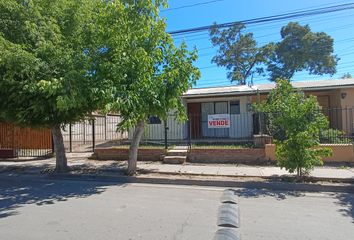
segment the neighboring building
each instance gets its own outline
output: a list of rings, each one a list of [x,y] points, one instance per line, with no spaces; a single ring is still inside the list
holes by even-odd
[[[178,123],[171,117],[167,122],[168,132],[168,139],[175,140],[182,140],[188,138],[190,134],[192,139],[237,139],[239,140],[252,138],[253,134],[258,133],[257,120],[251,110],[252,103],[265,100],[270,91],[275,87],[275,83],[268,83],[251,86],[243,85],[239,86],[215,87],[190,89],[182,97],[184,103],[190,120],[189,124]],[[354,125],[352,107],[354,107],[354,78],[348,79],[295,82],[292,83],[295,88],[303,91],[308,95],[313,95],[317,97],[319,104],[329,119],[331,127],[337,129],[345,131],[349,134],[352,134]],[[163,139],[164,135],[164,123],[153,121],[146,129],[144,138],[154,140]],[[215,114],[228,114],[230,122],[229,128],[212,128],[208,127],[208,115],[213,115]]]

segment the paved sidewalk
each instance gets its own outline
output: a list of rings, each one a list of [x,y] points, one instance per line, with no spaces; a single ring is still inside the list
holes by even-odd
[[[173,165],[150,163],[140,163],[138,166],[143,169],[158,173],[172,174],[203,175],[218,176],[241,177],[273,177],[290,176],[296,174],[291,174],[287,171],[278,167],[274,166],[256,166],[234,165],[202,165],[198,164],[177,165]],[[312,177],[324,179],[341,179],[339,180],[348,179],[354,179],[354,168],[344,168],[346,169],[331,167],[316,167],[310,174]]]
[[[193,164],[189,163],[184,165],[180,165],[164,164],[160,162],[138,162],[138,167],[141,174],[152,174],[150,173],[163,174],[194,175],[238,177],[273,177],[290,176],[295,174],[290,174],[285,170],[275,166],[253,166],[229,164]],[[82,153],[78,154],[68,153],[68,164],[72,169],[94,172],[103,172],[107,171],[112,172],[123,172],[127,165],[125,161],[107,161],[87,160],[91,153]],[[0,161],[0,172],[19,169],[23,171],[32,172],[39,172],[48,168],[54,168],[55,164],[55,158],[50,158],[52,159],[28,161]],[[327,167],[316,167],[310,174],[313,178],[340,180],[354,180],[354,168],[344,167],[346,168],[336,167]]]

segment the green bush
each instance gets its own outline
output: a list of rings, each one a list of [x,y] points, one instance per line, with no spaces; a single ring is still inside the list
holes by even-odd
[[[323,164],[322,157],[331,156],[331,150],[327,148],[323,148],[319,147],[320,141],[320,132],[327,130],[329,124],[327,119],[319,110],[318,102],[314,96],[306,97],[303,92],[295,90],[288,80],[278,80],[276,87],[269,95],[266,102],[255,106],[258,111],[266,114],[268,121],[268,125],[271,124],[268,128],[273,130],[272,134],[275,138],[276,150],[276,155],[279,167],[287,169],[290,173],[297,172],[298,177],[311,170],[314,166]]]
[[[339,130],[333,129],[329,129],[321,131],[320,135],[321,143],[333,143],[337,144],[341,143],[343,144],[352,142],[352,140],[346,136],[344,132]]]

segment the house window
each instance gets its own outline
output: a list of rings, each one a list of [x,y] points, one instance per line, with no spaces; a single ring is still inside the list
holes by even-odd
[[[230,114],[240,114],[240,101],[231,101],[230,104]]]
[[[155,116],[150,116],[149,119],[149,124],[161,124],[161,121],[159,117]]]

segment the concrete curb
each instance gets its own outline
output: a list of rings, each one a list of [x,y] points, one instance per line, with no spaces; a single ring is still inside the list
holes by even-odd
[[[278,175],[268,176],[248,175],[229,175],[225,174],[221,175],[208,174],[190,173],[170,172],[166,172],[160,171],[162,172],[156,172],[156,174],[166,175],[181,176],[198,176],[213,177],[217,177],[238,178],[243,178],[247,179],[258,178],[269,180],[277,180],[277,181],[281,180],[285,178],[290,178],[295,176],[293,175]],[[304,178],[310,182],[316,182],[321,181],[326,182],[347,183],[354,184],[354,178],[341,178],[321,177],[317,177],[309,176]]]
[[[108,175],[77,174],[58,173],[54,174],[48,174],[47,177],[56,179],[71,180],[96,181],[118,182],[123,183],[136,183],[155,184],[188,185],[219,187],[251,188],[260,189],[266,189],[278,191],[294,191],[317,192],[339,192],[354,193],[354,184],[340,183],[296,183],[276,181],[268,181],[263,179],[257,180],[253,180],[241,178],[227,179],[206,179],[194,177],[184,177],[182,176],[170,178],[159,175],[141,176],[132,177],[119,175],[118,176]]]
[[[273,182],[277,182],[288,183],[292,184],[293,182],[287,182],[287,180],[292,178],[295,176],[287,175],[275,175],[269,176],[247,175],[226,175],[204,174],[194,173],[172,172],[161,171],[159,172],[153,172],[148,170],[140,169],[141,173],[136,178],[140,179],[149,176],[148,179],[150,179],[150,176],[167,179],[203,179],[204,182],[207,177],[208,180],[215,181],[218,179],[226,182],[230,181],[235,182],[231,179],[237,179],[237,181],[246,182],[252,182],[256,179],[264,181]],[[84,177],[88,176],[91,178],[100,178],[104,179],[106,177],[110,178],[111,177],[115,178],[119,176],[122,177],[128,177],[122,174],[124,171],[105,169],[107,170],[102,170],[100,174],[84,173],[65,173],[65,175],[78,177],[79,175]],[[334,183],[353,184],[354,187],[354,178],[342,178],[320,177],[314,177],[310,176],[305,178],[307,184],[314,184],[317,182],[323,182],[332,184]],[[0,174],[5,173],[10,173],[19,170],[21,171],[21,174],[42,174],[36,167],[20,166],[12,166],[8,167],[0,168]],[[49,174],[52,175],[61,175],[59,174]],[[301,183],[293,183],[295,184],[299,184]]]
[[[176,175],[168,177],[163,175],[155,174],[157,175],[142,175],[133,177],[115,174],[117,175],[80,174],[72,173],[61,173],[41,174],[37,172],[27,173],[22,172],[19,174],[11,172],[4,173],[3,171],[0,176],[13,177],[21,176],[33,178],[34,177],[40,177],[44,180],[48,178],[50,179],[63,180],[95,181],[106,182],[131,183],[157,184],[176,185],[190,185],[201,186],[220,187],[265,189],[277,191],[294,191],[317,192],[337,192],[354,193],[354,184],[342,183],[331,183],[327,182],[317,183],[296,183],[272,180],[268,180],[263,178],[232,178],[226,179],[218,177],[210,178],[211,177],[185,176],[178,176]]]

